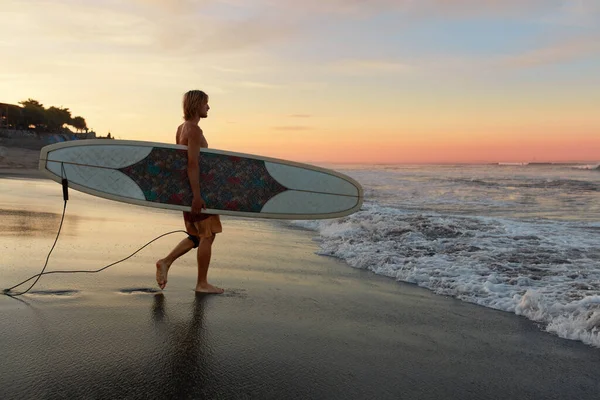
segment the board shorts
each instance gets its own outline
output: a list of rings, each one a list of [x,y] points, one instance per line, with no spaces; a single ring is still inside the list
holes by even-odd
[[[197,229],[199,238],[211,238],[214,234],[222,232],[222,227],[219,215],[205,214],[201,214],[198,216],[194,216],[189,212],[183,212],[184,221],[193,223]]]

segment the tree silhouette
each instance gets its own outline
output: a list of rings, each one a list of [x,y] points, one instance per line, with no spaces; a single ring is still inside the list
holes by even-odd
[[[77,117],[72,118],[71,122],[68,124],[74,127],[77,131],[81,131],[86,130],[87,132],[87,125],[85,119],[80,116],[75,116]]]
[[[11,115],[14,126],[19,129],[35,129],[39,131],[54,132],[52,133],[70,132],[64,125],[69,125],[76,129],[77,132],[83,131],[88,132],[87,124],[84,118],[80,116],[72,117],[71,112],[68,108],[58,107],[52,106],[47,109],[37,100],[29,98],[27,100],[19,102],[22,108],[14,106],[20,113],[19,118]],[[16,115],[16,112],[11,113]]]
[[[45,110],[42,104],[36,100],[30,98],[29,100],[19,102],[23,107],[23,117],[24,121],[28,127],[32,125],[36,127],[41,125],[45,125],[45,121],[46,117],[45,114]]]
[[[46,126],[48,131],[53,132],[60,132],[65,124],[71,124],[71,114],[68,108],[58,108],[53,106],[45,111],[46,119]]]

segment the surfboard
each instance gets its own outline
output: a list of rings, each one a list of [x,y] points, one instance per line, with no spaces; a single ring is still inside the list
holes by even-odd
[[[363,200],[363,191],[361,185],[350,177],[333,170],[312,165],[261,156],[207,148],[201,148],[199,158],[200,182],[201,194],[208,208],[202,213],[258,218],[283,219],[322,219],[346,216],[359,210]],[[143,206],[175,210],[190,211],[193,197],[187,174],[187,146],[154,142],[100,139],[90,139],[57,143],[43,147],[40,153],[39,168],[45,175],[59,183],[66,177],[70,188],[92,195],[116,201]]]

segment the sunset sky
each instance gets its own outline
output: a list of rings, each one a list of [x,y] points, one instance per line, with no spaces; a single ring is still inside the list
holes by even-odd
[[[176,126],[182,121],[181,96],[188,89],[203,89],[211,96],[209,118],[200,122],[211,147],[306,162],[409,163],[557,161],[600,161],[600,0],[592,0],[238,0],[0,0],[0,102],[15,104],[30,97],[48,106],[64,106],[83,118],[101,136],[110,132],[119,139],[173,142]]]

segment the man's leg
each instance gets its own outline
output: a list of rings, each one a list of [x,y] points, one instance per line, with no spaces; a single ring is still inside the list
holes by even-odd
[[[186,221],[185,224],[189,237],[182,240],[166,257],[161,259],[156,262],[156,279],[159,286],[162,290],[166,286],[168,271],[172,263],[178,258],[190,251],[190,250],[199,246],[198,232],[193,223]]]
[[[212,285],[207,282],[207,274],[211,259],[212,245],[216,236],[214,233],[211,237],[205,238],[201,238],[197,253],[198,271],[198,277],[196,289],[196,292],[221,294],[225,290]]]

